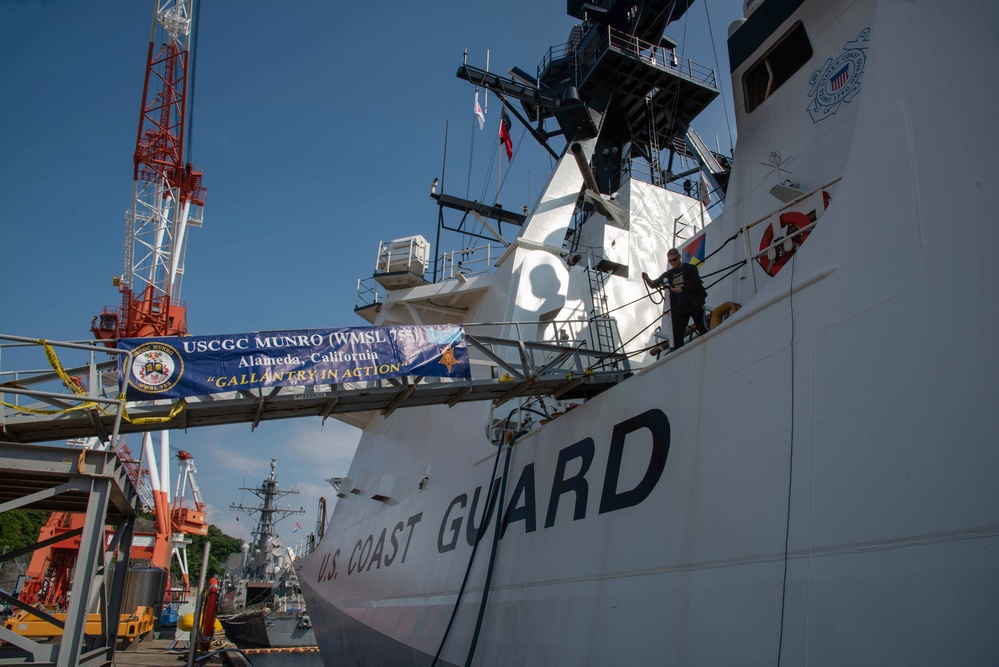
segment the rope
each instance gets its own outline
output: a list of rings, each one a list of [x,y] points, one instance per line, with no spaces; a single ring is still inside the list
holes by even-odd
[[[658,346],[657,343],[630,353],[624,352],[626,346],[644,333],[652,326],[661,320],[662,316],[671,312],[672,306],[663,311],[662,315],[658,316],[651,322],[633,336],[613,350],[610,354],[617,355],[623,355],[629,358],[640,355]],[[708,274],[703,277],[712,276],[727,270],[724,275],[704,287],[705,291],[716,285],[747,264],[749,260],[741,260],[733,264]],[[656,301],[650,288],[646,285],[649,298],[657,305],[665,302],[664,288],[660,287],[655,291],[662,294],[662,301]],[[707,256],[705,260],[718,252],[729,242],[738,237],[741,230],[727,240],[724,244]],[[636,303],[647,297],[641,297],[607,312],[607,314]],[[605,358],[594,364],[590,367],[594,369],[604,367],[609,360]],[[596,318],[589,318],[590,323]]]
[[[435,667],[438,663],[451,630],[462,598],[466,588],[472,566],[488,520],[492,513],[493,508],[497,505],[497,524],[500,520],[499,515],[501,509],[496,502],[499,498],[493,493],[494,483],[503,446],[502,440],[498,444],[494,464],[489,483],[489,497],[484,508],[482,522],[475,539],[462,582],[459,588],[449,621],[430,667]],[[510,420],[518,408],[514,408],[508,416],[505,422],[503,431],[504,435],[508,430]]]
[[[514,434],[507,446],[507,450],[504,462],[504,468],[497,501],[496,518],[494,533],[494,539],[491,547],[489,560],[475,627],[464,666],[470,667],[476,648],[483,620],[495,564],[497,548],[502,532],[503,521],[502,512],[502,506],[508,480],[510,463],[514,444],[519,437],[528,431],[522,430]]]
[[[650,298],[657,305],[664,303],[664,300],[656,301],[647,285],[647,297],[640,297],[609,310],[606,314],[607,315],[634,304],[645,298]],[[737,238],[742,232],[741,228],[740,230],[727,239],[724,243],[705,257],[702,261],[706,261],[725,247],[729,243]],[[726,270],[740,267],[746,263],[746,260],[740,260],[739,262],[710,273],[702,275],[701,278],[709,277]],[[721,279],[704,288],[715,286]],[[657,292],[662,293],[661,288]],[[596,318],[589,318],[592,321]]]

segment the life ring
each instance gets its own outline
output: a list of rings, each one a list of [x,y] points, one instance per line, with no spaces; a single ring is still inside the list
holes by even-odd
[[[765,254],[758,257],[758,261],[765,272],[771,276],[775,276],[807,238],[810,233],[806,231],[772,248]],[[773,225],[768,225],[760,241],[759,250],[762,251],[770,246],[776,241],[780,241],[804,228],[812,222],[805,214],[795,211],[790,211],[779,215],[780,227],[786,230],[786,235],[774,239]]]
[[[200,631],[197,638],[197,646],[202,651],[208,651],[218,622],[215,617],[216,615],[219,590],[219,583],[216,577],[212,577],[209,581],[203,597],[203,602],[201,616],[201,624]]]
[[[714,329],[725,320],[741,308],[740,304],[732,302],[724,302],[714,309],[712,310],[709,325],[709,329]]]
[[[326,501],[325,497],[319,497],[319,520],[317,523],[318,540],[322,540],[324,536],[326,525]]]

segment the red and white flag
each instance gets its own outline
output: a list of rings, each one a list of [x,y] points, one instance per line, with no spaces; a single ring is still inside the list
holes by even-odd
[[[703,172],[700,174],[699,187],[699,198],[702,204],[706,206],[710,204],[711,196],[711,188]]]
[[[474,114],[478,122],[481,131],[484,127],[485,121],[485,117],[482,109],[479,102],[478,90],[475,93]]]
[[[501,116],[501,121],[499,129],[499,137],[505,147],[506,153],[509,161],[511,161],[513,152],[512,145],[512,140],[509,131],[511,127],[511,122],[504,106]]]

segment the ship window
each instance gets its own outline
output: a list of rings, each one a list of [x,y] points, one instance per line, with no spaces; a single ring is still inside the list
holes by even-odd
[[[811,58],[813,51],[802,23],[799,21],[752,66],[743,74],[743,84],[746,112],[751,112],[770,96]]]

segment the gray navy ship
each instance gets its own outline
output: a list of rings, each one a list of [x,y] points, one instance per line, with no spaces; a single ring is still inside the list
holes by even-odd
[[[229,639],[240,648],[277,648],[315,646],[316,642],[311,623],[293,565],[298,556],[294,548],[284,547],[274,525],[282,519],[305,512],[301,509],[279,509],[275,503],[282,496],[299,493],[295,489],[279,490],[275,472],[276,460],[272,459],[270,476],[255,488],[243,488],[259,497],[263,504],[257,508],[233,504],[230,509],[248,514],[256,519],[252,545],[244,543],[241,553],[231,553],[226,564],[225,590],[219,618]],[[309,551],[307,539],[300,551]]]

